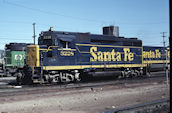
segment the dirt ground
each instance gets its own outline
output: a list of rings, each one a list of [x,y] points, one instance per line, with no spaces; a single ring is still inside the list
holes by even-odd
[[[110,86],[93,88],[79,89],[67,91],[52,93],[46,93],[30,95],[15,96],[5,97],[6,98],[1,97],[0,100],[0,113],[101,113],[110,109],[115,108],[131,105],[148,102],[152,100],[154,100],[169,97],[169,90],[166,85],[164,80],[164,82],[162,83],[156,83],[156,82],[145,85],[141,85],[133,84],[136,86],[134,87],[133,88],[131,84],[124,84],[127,86],[122,88],[115,86]]]

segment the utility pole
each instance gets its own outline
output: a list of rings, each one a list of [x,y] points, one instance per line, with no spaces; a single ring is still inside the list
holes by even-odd
[[[165,48],[165,36],[166,38],[165,33],[168,33],[166,32],[161,32],[163,39],[163,45]]]
[[[165,36],[166,38],[165,33],[167,32],[161,32],[163,39],[163,48],[164,46],[163,52],[164,52],[163,56],[164,58],[166,54],[164,53],[166,53],[165,50]],[[165,70],[165,64],[163,62],[163,66]]]
[[[35,23],[31,24],[33,25],[33,34],[34,44],[35,46],[35,37],[36,39],[35,30]]]
[[[165,69],[166,76],[167,88],[169,86],[168,83],[168,64],[167,60],[168,60],[167,56],[168,54],[168,50],[164,48],[166,47],[165,44],[165,36],[166,38],[165,33],[168,33],[166,32],[161,32],[163,39],[164,52],[164,56],[166,60],[166,64],[164,65]]]

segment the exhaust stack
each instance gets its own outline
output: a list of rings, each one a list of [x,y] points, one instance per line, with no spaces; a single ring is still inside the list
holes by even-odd
[[[108,35],[112,36],[119,37],[119,27],[117,26],[107,26],[103,27],[103,35]]]

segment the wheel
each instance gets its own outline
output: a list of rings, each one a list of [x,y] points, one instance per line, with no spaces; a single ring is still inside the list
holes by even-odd
[[[150,75],[152,74],[148,73],[148,67],[144,67],[146,68],[143,68],[143,76],[148,77],[152,76]]]
[[[145,68],[147,67],[143,68],[143,75],[145,75],[146,77],[147,73],[147,68]]]
[[[140,77],[141,75],[140,71],[136,70],[135,69],[136,77]]]
[[[21,85],[22,83],[22,74],[23,73],[19,72],[14,74],[16,77],[16,79],[17,85]]]
[[[32,75],[30,74],[25,75],[27,74],[25,74],[23,75],[21,80],[23,85],[29,85],[33,84],[32,77]]]
[[[85,73],[81,73],[80,76],[81,81],[84,82],[89,78],[85,77],[88,75]]]
[[[22,84],[25,85],[29,85],[33,84],[32,76],[31,67],[30,69],[27,65],[26,68],[25,66],[22,72]]]
[[[5,75],[7,76],[5,77],[11,77],[11,72],[10,74],[7,70]]]

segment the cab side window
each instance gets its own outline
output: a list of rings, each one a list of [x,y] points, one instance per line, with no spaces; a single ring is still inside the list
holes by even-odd
[[[68,49],[66,48],[71,48],[71,42],[64,41],[60,41],[60,42],[62,46],[62,48]]]
[[[56,38],[54,41],[54,45],[57,46],[59,46],[58,41]]]

